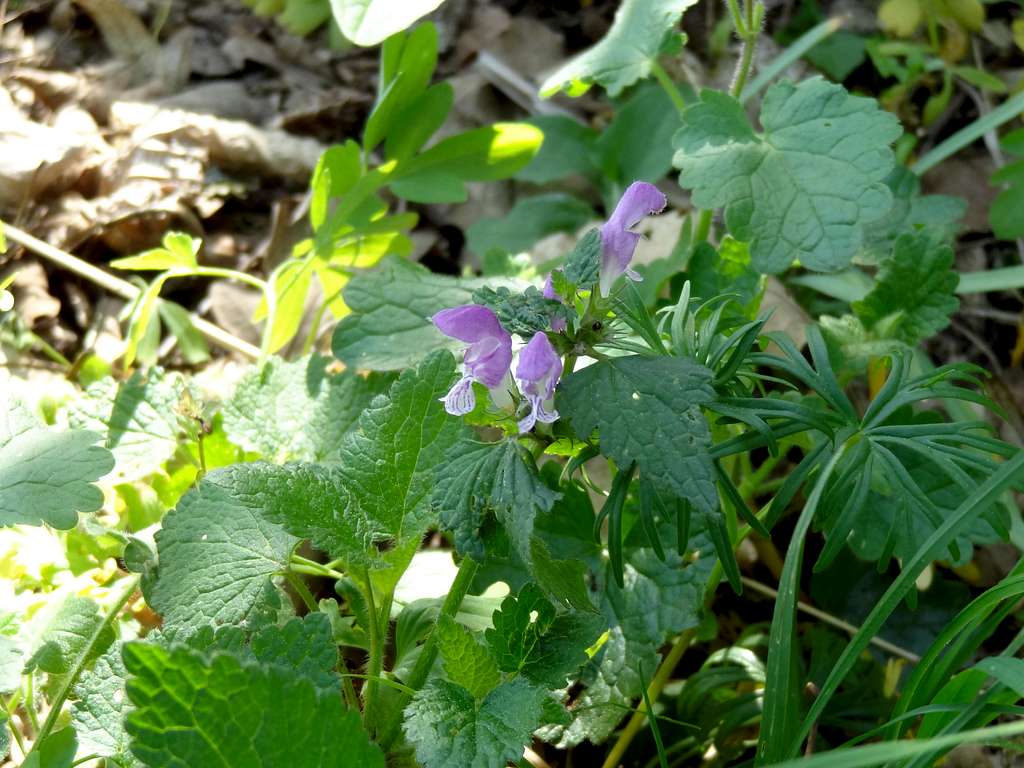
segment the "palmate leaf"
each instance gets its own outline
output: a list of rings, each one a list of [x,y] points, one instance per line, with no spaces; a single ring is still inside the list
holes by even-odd
[[[896,239],[891,254],[882,258],[873,288],[864,298],[851,304],[854,312],[868,330],[884,324],[886,336],[913,345],[939,332],[948,325],[950,316],[958,309],[959,301],[954,294],[960,278],[953,269],[954,255],[952,248],[937,242],[927,233],[901,235]]]
[[[255,368],[240,381],[233,396],[224,406],[224,428],[231,441],[248,450],[258,452],[271,461],[290,459],[315,461],[334,460],[342,439],[356,425],[359,416],[375,396],[387,391],[391,378],[380,374],[363,377],[352,371],[333,373],[329,371],[330,359],[318,354],[292,361],[271,358],[262,368]]]
[[[879,109],[873,100],[849,95],[843,88],[817,77],[795,84],[783,81],[771,87],[764,98],[760,118],[764,134],[755,133],[738,101],[726,94],[708,90],[684,114],[684,125],[674,139],[681,186],[692,189],[694,203],[701,208],[724,208],[727,228],[737,239],[750,242],[752,266],[765,273],[783,272],[795,258],[810,270],[833,271],[848,265],[863,243],[862,225],[883,217],[892,207],[892,194],[884,182],[894,163],[889,145],[901,134],[897,118]]]
[[[93,512],[103,504],[103,493],[93,484],[113,468],[114,460],[109,451],[100,445],[100,434],[75,429],[62,432],[41,426],[30,412],[18,403],[8,404],[0,418],[0,527],[20,524],[31,525],[46,524],[58,529],[69,529],[75,527],[79,512]]]
[[[556,406],[581,438],[588,438],[595,429],[599,430],[602,451],[624,468],[636,461],[642,475],[679,497],[689,499],[701,512],[717,509],[714,467],[710,455],[710,430],[700,408],[715,398],[710,370],[688,359],[676,357],[651,357],[635,355],[600,361],[565,377],[557,389]]]
[[[134,711],[127,716],[126,728],[132,739],[132,752],[143,764],[161,768],[191,768],[196,765],[246,768],[288,765],[298,768],[361,766],[384,768],[383,753],[367,739],[356,711],[344,711],[340,695],[319,692],[307,679],[280,668],[242,662],[227,653],[208,658],[183,646],[170,650],[151,643],[130,643],[124,647],[123,658],[130,677],[127,689]]]
[[[415,748],[417,759],[427,768],[448,768],[452,766],[478,766],[482,768],[500,768],[521,757],[524,746],[530,742],[533,732],[540,724],[548,694],[544,689],[533,685],[522,677],[495,687],[480,702],[466,689],[451,682],[435,679],[417,693],[405,711],[404,729],[406,736]]]
[[[696,0],[624,0],[617,12],[611,28],[602,40],[565,64],[545,81],[540,90],[542,96],[552,96],[561,89],[574,96],[581,95],[595,82],[605,88],[612,97],[616,96],[624,89],[650,74],[652,61],[658,54],[666,37],[677,25],[684,11],[695,4]]]

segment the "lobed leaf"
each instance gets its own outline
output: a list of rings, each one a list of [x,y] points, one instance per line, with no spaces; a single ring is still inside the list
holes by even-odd
[[[769,88],[760,111],[764,134],[755,134],[739,102],[727,94],[704,90],[700,102],[686,109],[683,128],[675,135],[675,165],[681,169],[680,185],[693,190],[694,204],[702,208],[724,208],[727,228],[736,238],[749,242],[752,265],[765,274],[782,272],[796,259],[809,270],[834,271],[847,266],[863,245],[863,225],[882,218],[892,208],[892,194],[884,182],[895,163],[889,145],[901,134],[897,118],[879,109],[874,100],[849,95],[843,88],[817,77],[795,84],[783,81]]]

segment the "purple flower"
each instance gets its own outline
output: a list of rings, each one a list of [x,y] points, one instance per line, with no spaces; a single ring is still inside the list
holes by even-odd
[[[600,292],[602,296],[608,296],[611,288],[620,275],[625,274],[634,281],[641,281],[642,277],[628,267],[640,237],[638,233],[631,231],[646,215],[662,212],[667,203],[666,197],[654,185],[644,182],[633,182],[625,192],[607,222],[601,227],[602,249],[602,264],[600,274]]]
[[[469,344],[463,359],[464,375],[449,391],[443,400],[446,411],[450,414],[458,416],[471,412],[475,406],[475,397],[472,387],[473,381],[478,381],[490,389],[499,387],[509,370],[512,359],[512,340],[510,334],[502,327],[495,314],[489,308],[479,305],[469,304],[440,311],[431,318],[436,327],[447,336]]]
[[[548,299],[561,301],[553,286],[552,271],[547,277],[542,292],[543,296]],[[557,333],[561,333],[565,331],[567,327],[566,319],[560,315],[554,315],[551,320],[551,329]]]
[[[551,402],[562,370],[562,362],[544,332],[537,332],[520,353],[516,376],[521,390],[530,405],[530,412],[517,424],[521,435],[532,429],[537,421],[548,423],[554,422],[558,417],[558,413],[554,409],[548,410],[546,404]]]

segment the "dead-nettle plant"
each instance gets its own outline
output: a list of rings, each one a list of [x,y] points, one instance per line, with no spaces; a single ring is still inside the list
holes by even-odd
[[[436,33],[427,25],[384,42],[380,94],[362,139],[329,150],[313,175],[309,238],[266,281],[245,277],[267,295],[262,361],[187,446],[194,486],[163,517],[154,545],[127,534],[124,559],[163,626],[142,640],[117,639],[111,630],[136,581],[101,611],[85,597],[53,619],[53,641],[17,661],[17,673],[0,678],[21,702],[24,675],[50,674],[50,714],[37,726],[30,761],[75,739],[118,766],[383,766],[386,758],[436,768],[507,765],[537,738],[563,749],[618,734],[604,764],[617,766],[689,645],[714,626],[711,600],[723,578],[737,594],[745,587],[735,551],[747,536],[770,541],[784,515],[792,522],[763,660],[751,638],[711,654],[678,695],[678,710],[649,721],[660,760],[667,760],[658,725],[680,728],[680,755],[717,752],[725,763],[751,758],[767,766],[796,757],[871,643],[891,650],[878,631],[899,606],[917,600],[916,581],[935,560],[965,564],[975,543],[1006,537],[1012,518],[1003,496],[1024,480],[1024,456],[995,436],[979,412],[997,409],[983,393],[983,370],[964,364],[932,367],[915,348],[944,327],[957,305],[950,238],[959,206],[948,198],[924,197],[890,150],[900,125],[875,103],[819,78],[769,86],[754,125],[741,103],[766,85],[747,82],[763,12],[760,2],[728,3],[742,48],[732,90],[683,99],[658,63],[689,0],[625,0],[606,39],[559,71],[545,88],[578,93],[597,82],[615,94],[651,73],[671,94],[682,124],[672,141],[680,181],[697,207],[667,272],[633,263],[641,225],[668,206],[658,186],[638,180],[543,278],[529,271],[479,278],[435,275],[403,257],[413,214],[390,214],[379,190],[419,202],[461,199],[465,181],[506,177],[531,157],[539,140],[534,129],[500,124],[425,145],[451,107],[451,87],[429,84],[436,59]],[[136,376],[92,393],[65,433],[53,432],[19,411],[0,423],[0,522],[68,527],[103,501],[93,483],[111,468],[145,478],[154,437],[174,456],[174,400],[162,376]],[[1016,641],[958,683],[986,693],[966,709],[941,709],[945,685],[1024,594],[1020,569],[970,604],[934,639],[881,728],[858,736],[888,741],[843,753],[843,766],[929,760],[960,742],[1019,734],[1019,723],[983,729],[1021,684]],[[852,555],[899,571],[859,627],[832,653],[811,702],[802,697],[807,674],[795,625],[807,540],[813,529],[816,573]],[[807,326],[804,343],[765,328],[764,275],[799,266],[826,274],[855,262],[868,268],[846,314]],[[294,335],[313,274],[339,321],[331,346],[345,373],[316,353],[288,363],[269,355]],[[180,275],[225,275],[197,265],[195,241],[172,235],[163,248],[117,265],[163,271],[135,308],[131,358],[142,341],[161,281]],[[409,602],[399,584],[420,580],[416,557],[433,530],[453,545],[457,564],[434,597]],[[918,716],[929,737],[899,741]],[[62,493],[41,497],[37,478],[58,482]],[[64,701],[72,701],[71,728],[58,729]],[[510,588],[501,598],[485,589],[498,580]],[[846,385],[867,374],[866,395]]]

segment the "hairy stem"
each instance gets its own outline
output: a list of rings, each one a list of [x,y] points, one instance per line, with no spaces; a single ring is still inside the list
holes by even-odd
[[[477,572],[478,563],[468,557],[464,557],[459,566],[457,574],[440,610],[438,620],[442,616],[454,617],[462,603]],[[436,620],[434,627],[427,637],[415,665],[407,678],[406,683],[411,690],[417,691],[424,685],[438,655]],[[385,726],[380,732],[378,741],[385,750],[390,747],[396,737],[401,720],[401,714],[412,695],[405,694],[400,699],[394,710],[389,715]]]
[[[367,678],[364,690],[364,708],[363,719],[365,728],[371,732],[377,716],[377,700],[379,687],[378,682],[383,666],[384,646],[384,637],[381,631],[380,620],[377,610],[372,583],[368,569],[364,569],[364,575],[366,590],[369,642],[369,658],[367,668]]]

